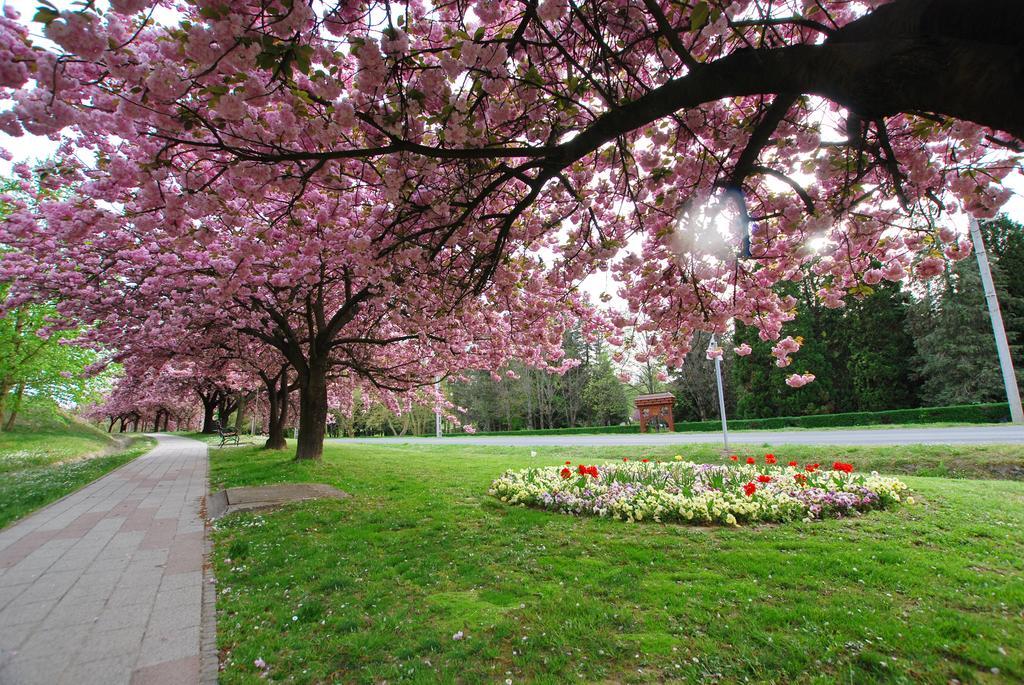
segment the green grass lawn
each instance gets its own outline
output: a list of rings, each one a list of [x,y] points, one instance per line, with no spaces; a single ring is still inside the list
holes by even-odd
[[[769,682],[1021,682],[1024,674],[1024,482],[908,476],[918,504],[850,519],[737,529],[687,527],[571,517],[504,505],[485,494],[490,481],[507,468],[611,457],[673,456],[677,450],[625,448],[535,449],[461,446],[329,445],[323,464],[293,463],[288,455],[243,448],[210,451],[213,487],[293,481],[331,483],[355,495],[349,500],[295,504],[275,513],[234,515],[218,522],[214,536],[218,602],[218,641],[224,663],[222,683],[264,682],[254,660],[265,660],[269,681],[366,683]],[[1021,465],[1022,448],[956,448],[917,447],[840,449],[797,447],[774,450],[779,457],[825,462],[841,454],[861,469],[903,470],[908,459],[929,461],[920,471],[998,476],[1007,464]],[[679,452],[693,460],[719,460],[713,447],[688,447]]]
[[[0,433],[0,528],[65,495],[74,491],[152,448],[153,440],[141,437],[131,437],[117,440],[95,428],[72,418],[55,408],[41,402],[29,404],[13,431]]]

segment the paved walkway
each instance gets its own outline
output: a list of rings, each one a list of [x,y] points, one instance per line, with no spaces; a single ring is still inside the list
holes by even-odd
[[[200,682],[200,634],[203,587],[204,524],[199,512],[201,498],[207,491],[207,448],[203,443],[175,436],[158,436],[159,445],[153,451],[0,532],[0,685],[91,685],[194,683]]]
[[[997,424],[959,427],[883,428],[824,430],[758,430],[729,432],[730,444],[800,445],[835,445],[839,446],[868,445],[1024,443],[1024,425]],[[699,443],[722,443],[721,432],[680,432],[676,433],[564,435],[541,436],[493,436],[426,438],[397,437],[377,438],[331,439],[327,442],[342,444],[362,442],[373,444],[459,444],[527,447],[532,446],[640,446],[681,445]]]

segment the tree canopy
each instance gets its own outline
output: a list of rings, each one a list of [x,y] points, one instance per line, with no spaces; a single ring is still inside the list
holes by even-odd
[[[0,23],[0,94],[14,103],[0,117],[4,132],[63,136],[62,155],[46,173],[74,190],[71,196],[21,204],[4,224],[0,241],[16,250],[3,258],[0,276],[34,297],[59,297],[63,315],[94,328],[94,340],[117,347],[157,344],[175,329],[206,333],[223,326],[277,350],[293,370],[300,397],[299,457],[318,457],[331,382],[356,383],[371,393],[402,393],[466,368],[499,368],[512,358],[564,373],[562,334],[580,318],[587,336],[621,337],[607,325],[640,331],[653,355],[680,366],[700,330],[724,335],[735,320],[756,330],[759,341],[777,341],[801,300],[774,286],[815,275],[814,301],[833,309],[874,292],[882,283],[935,276],[970,252],[960,215],[993,216],[1009,195],[1001,180],[1017,165],[1024,128],[1020,38],[1024,7],[1014,0],[755,1],[561,0],[321,3],[275,0],[257,4],[203,0],[183,5],[115,0],[107,8],[41,9],[35,17],[51,43],[37,42],[10,8]],[[613,271],[630,310],[604,321],[577,296],[580,281],[600,268]],[[772,346],[782,368],[801,344],[791,335]],[[785,382],[802,387],[814,375],[790,373]]]

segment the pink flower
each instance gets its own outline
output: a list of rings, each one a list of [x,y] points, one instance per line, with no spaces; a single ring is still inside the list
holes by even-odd
[[[791,374],[785,381],[787,385],[793,388],[799,388],[804,386],[809,383],[814,381],[816,377],[810,373],[805,373],[803,374]]]
[[[874,285],[880,282],[884,276],[883,270],[873,268],[864,272],[863,277],[864,282],[869,285]]]
[[[246,107],[244,101],[239,96],[228,94],[221,97],[217,105],[216,110],[217,115],[229,121],[236,121],[244,118],[246,111]]]
[[[916,275],[921,278],[928,278],[936,276],[942,273],[945,269],[945,261],[937,257],[926,257],[917,264],[915,271]]]

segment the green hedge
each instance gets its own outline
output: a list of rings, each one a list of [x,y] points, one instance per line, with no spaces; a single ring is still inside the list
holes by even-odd
[[[847,427],[869,425],[929,423],[995,423],[1009,421],[1008,403],[993,403],[868,412],[858,412],[790,417],[779,417],[729,420],[729,428],[734,430],[757,429]],[[639,432],[639,425],[605,426],[495,432],[478,432],[472,435],[483,436],[508,436],[594,434],[630,434]],[[676,432],[698,432],[719,430],[721,426],[720,420],[676,423]],[[445,435],[458,436],[468,435],[464,433],[451,433]],[[432,437],[432,433],[423,437]]]
[[[813,415],[797,417],[775,417],[729,421],[729,427],[737,430],[752,429],[846,427],[868,425],[930,423],[948,422],[953,423],[993,423],[1009,421],[1009,408],[1007,403],[963,405],[882,411]],[[677,432],[707,431],[720,429],[720,421],[691,422],[676,425]]]

